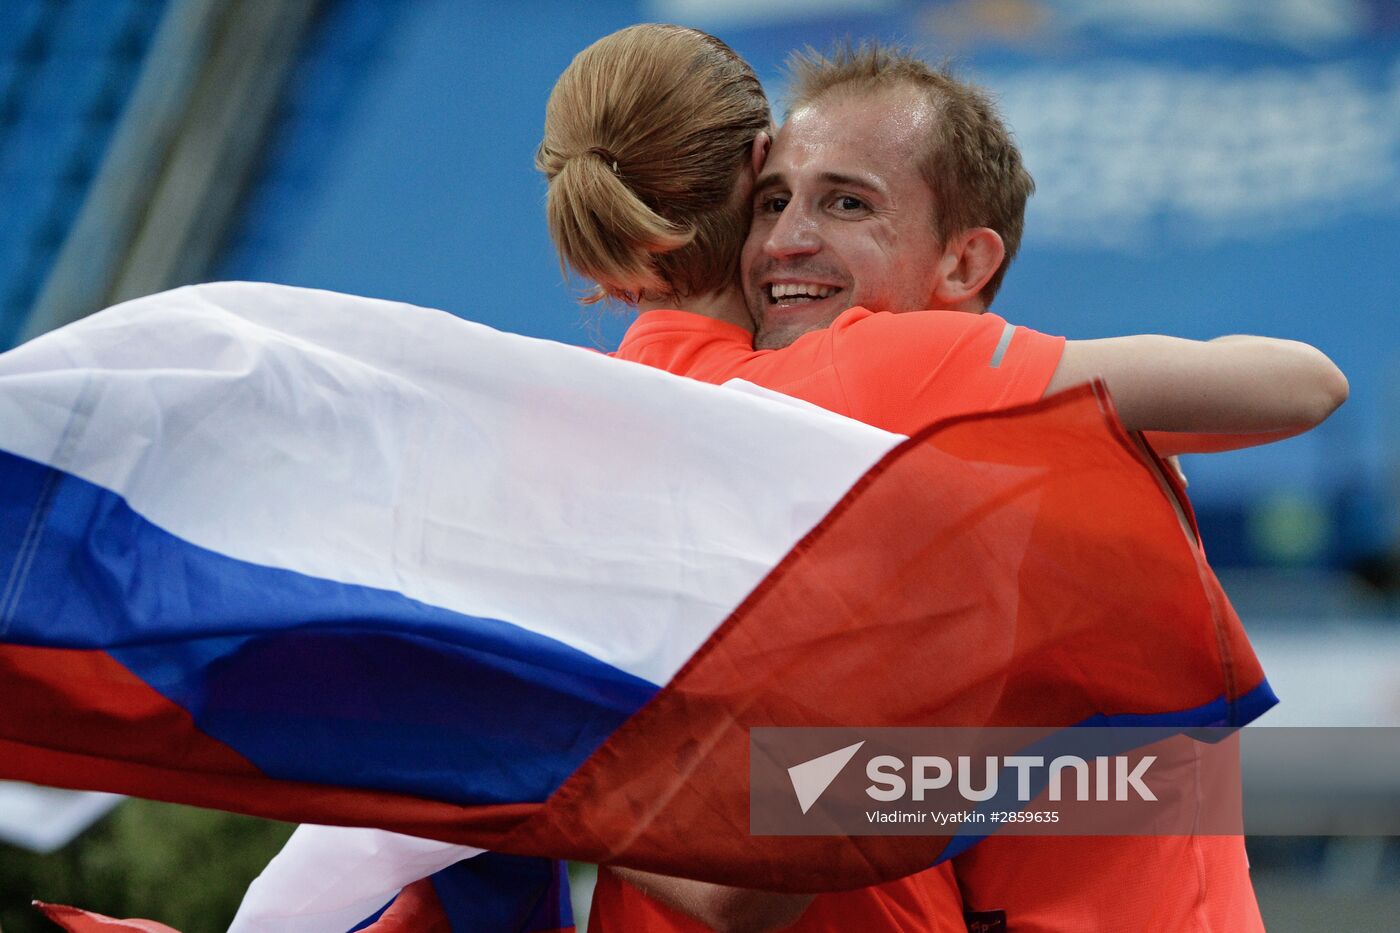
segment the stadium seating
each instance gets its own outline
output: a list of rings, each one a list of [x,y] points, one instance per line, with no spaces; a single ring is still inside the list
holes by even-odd
[[[12,344],[52,262],[81,206],[82,196],[96,171],[165,5],[163,0],[6,0],[0,7],[0,200],[6,221],[0,231],[0,350]]]

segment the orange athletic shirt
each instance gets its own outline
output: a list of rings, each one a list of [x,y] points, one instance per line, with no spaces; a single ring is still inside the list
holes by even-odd
[[[628,332],[615,356],[717,384],[738,377],[891,431],[908,434],[939,418],[1025,403],[1040,398],[1059,361],[1064,340],[1011,325],[995,315],[932,311],[895,315],[854,308],[843,313],[829,328],[808,333],[783,350],[753,351],[750,334],[736,326],[680,311],[653,311],[641,315]],[[790,930],[799,933],[822,931],[966,931],[962,902],[949,864],[879,886],[818,896]],[[603,868],[595,891],[589,929],[646,933],[695,933],[706,928],[664,906]]]
[[[1041,397],[1059,361],[1065,340],[1012,325],[995,315],[944,311],[877,313],[858,307],[845,311],[828,328],[807,333],[782,350],[752,350],[750,334],[736,326],[682,311],[656,310],[638,316],[615,355],[713,384],[740,378],[889,431],[910,434],[938,419],[1030,402]]]
[[[1118,930],[1263,930],[1240,837],[992,837],[953,861],[962,902],[948,886],[948,864],[865,892],[819,896],[793,930],[916,930],[961,929],[963,908],[982,930],[1041,931]],[[1059,361],[1065,341],[1007,323],[996,315],[938,311],[887,314],[852,307],[826,329],[808,333],[781,350],[755,351],[744,329],[682,311],[652,311],[638,317],[615,355],[714,384],[741,378],[884,429],[907,434],[943,418],[1030,402],[1041,397]],[[601,872],[594,909],[601,930],[694,931],[702,927],[668,910],[605,870]],[[883,910],[892,904],[919,905],[928,912]]]
[[[1005,914],[1008,930],[1018,933],[1062,933],[1066,931],[1109,931],[1247,933],[1265,930],[1250,880],[1243,838],[1238,836],[1089,837],[1014,837],[992,836],[953,860],[954,871],[964,896],[966,910]]]
[[[966,933],[961,904],[952,872],[943,866],[892,882],[858,890],[818,895],[796,923],[784,928],[784,933],[881,933],[885,931],[928,931],[932,933]],[[705,933],[710,929],[651,898],[604,867],[599,869],[588,926],[590,933]]]

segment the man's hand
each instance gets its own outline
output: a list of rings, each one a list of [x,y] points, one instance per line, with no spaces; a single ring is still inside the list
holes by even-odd
[[[625,868],[601,868],[613,872],[654,899],[720,933],[764,933],[785,927],[797,921],[811,903],[812,895],[783,894],[730,887],[654,874]]]
[[[1099,377],[1107,384],[1122,422],[1130,430],[1173,433],[1152,435],[1151,443],[1162,455],[1232,449],[1271,441],[1298,434],[1320,423],[1346,400],[1349,389],[1344,375],[1323,353],[1301,342],[1237,335],[1204,342],[1154,335],[1068,342],[1046,395]]]

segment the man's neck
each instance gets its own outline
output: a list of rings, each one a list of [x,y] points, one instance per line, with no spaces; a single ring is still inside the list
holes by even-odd
[[[957,311],[966,313],[983,314],[988,310],[986,302],[979,295],[962,302],[953,304],[949,310]]]

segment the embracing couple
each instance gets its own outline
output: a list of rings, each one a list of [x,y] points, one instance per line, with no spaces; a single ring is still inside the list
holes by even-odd
[[[1224,450],[1282,439],[1314,427],[1346,399],[1347,381],[1322,353],[1298,342],[1238,336],[1203,342],[1153,335],[1069,341],[1015,325],[987,311],[1020,244],[1032,180],[988,93],[901,51],[873,44],[792,56],[787,119],[775,133],[763,89],[748,65],[718,38],[683,27],[639,24],[599,40],[577,56],[551,93],[537,165],[549,180],[548,225],[563,262],[598,286],[592,297],[619,299],[641,311],[615,355],[709,382],[744,379],[888,430],[907,434],[941,418],[1025,403],[1096,378],[1106,382],[1124,426],[1143,434],[1159,456]],[[1086,837],[992,837],[947,864],[879,887],[813,897],[769,894],[607,868],[600,871],[590,930],[794,929],[1011,930],[1262,930],[1241,837]]]
[[[1095,379],[1107,386],[1119,418],[1175,505],[1187,539],[1195,540],[1167,466],[1177,453],[1220,451],[1300,434],[1324,420],[1347,396],[1347,381],[1322,353],[1296,342],[1238,335],[1205,342],[1153,335],[1069,341],[1017,325],[988,311],[1020,242],[1032,179],[987,93],[902,52],[875,45],[793,57],[787,121],[775,131],[766,97],[752,69],[722,41],[694,29],[640,24],[607,36],[581,52],[557,82],[548,104],[537,164],[548,180],[548,224],[563,263],[597,286],[588,298],[620,301],[641,311],[614,356],[716,384],[740,379],[889,431],[908,435],[938,420],[1022,405]],[[1242,837],[1204,835],[1143,837],[993,837],[929,870],[875,887],[813,896],[748,890],[618,868],[601,868],[589,926],[591,931],[791,930],[1261,930]],[[337,830],[302,830],[258,883],[269,891],[289,864],[335,850]],[[384,834],[383,856],[440,868],[472,852]],[[1137,650],[1130,631],[1121,633],[1088,677],[1111,678]],[[976,657],[967,653],[926,676],[953,678]]]

